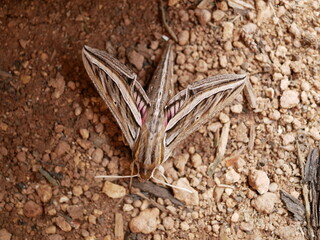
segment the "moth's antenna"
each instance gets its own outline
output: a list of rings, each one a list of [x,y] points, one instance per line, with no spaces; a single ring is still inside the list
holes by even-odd
[[[138,175],[128,175],[124,176],[110,175],[98,175],[100,176],[95,176],[95,178],[105,178],[116,179],[129,178],[138,177]]]
[[[192,191],[186,188],[173,185],[163,181],[159,179],[154,177],[154,173],[156,168],[155,168],[152,173],[151,176],[151,178],[158,182],[170,187],[182,190],[187,192],[192,193]],[[159,171],[162,177],[167,181],[167,179],[161,171]]]

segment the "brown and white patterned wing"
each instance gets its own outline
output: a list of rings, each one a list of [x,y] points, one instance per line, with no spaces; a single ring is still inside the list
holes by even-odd
[[[243,88],[246,79],[246,75],[241,75],[231,74],[229,75],[219,75],[210,77],[196,82],[188,86],[188,87],[177,94],[170,100],[166,106],[166,129],[165,144],[166,150],[164,159],[167,159],[177,144],[199,128],[213,117],[218,112],[224,108],[228,104],[238,95]]]
[[[85,68],[87,72],[103,100],[105,101],[120,127],[127,142],[132,149],[139,135],[140,130],[147,108],[150,104],[149,99],[144,90],[138,81],[136,74],[110,55],[103,51],[86,46],[84,46],[82,53],[82,57]]]

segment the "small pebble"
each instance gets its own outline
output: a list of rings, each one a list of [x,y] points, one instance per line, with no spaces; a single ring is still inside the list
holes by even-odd
[[[133,202],[133,206],[137,208],[140,208],[142,204],[142,201],[138,199]]]
[[[241,222],[240,225],[240,229],[244,231],[245,232],[250,232],[254,229],[254,225],[252,221],[248,222]]]
[[[67,84],[67,85],[70,89],[74,91],[76,89],[76,85],[74,81],[69,81]]]
[[[25,203],[23,211],[25,216],[28,217],[36,217],[42,215],[43,211],[43,208],[38,204],[33,201],[30,200]]]
[[[9,232],[4,228],[3,228],[1,229],[0,230],[0,240],[11,240],[12,234]]]
[[[198,18],[198,20],[201,25],[206,25],[211,19],[211,12],[209,10],[205,9],[196,9],[195,13]]]
[[[272,192],[276,192],[278,189],[278,184],[274,182],[270,184],[269,187],[269,191]]]
[[[196,168],[200,166],[201,166],[202,162],[202,160],[201,156],[197,153],[196,153],[191,157],[192,163],[194,168]]]
[[[182,53],[178,53],[176,59],[176,63],[179,65],[181,65],[185,64],[186,60],[186,56]]]
[[[56,147],[55,149],[55,153],[56,153],[58,157],[61,156],[66,153],[70,150],[70,146],[67,142],[63,141],[60,141]]]
[[[208,66],[206,62],[204,60],[200,59],[197,63],[196,67],[196,71],[200,72],[205,73],[208,71]]]
[[[26,159],[26,153],[23,151],[22,151],[20,152],[16,155],[17,160],[20,162],[26,162],[27,157]]]
[[[273,110],[269,115],[268,114],[269,118],[276,121],[280,119],[281,115],[281,114],[278,110]]]
[[[318,127],[312,127],[309,131],[310,136],[315,140],[318,141],[320,140],[320,128]]]
[[[153,51],[154,50],[158,49],[159,45],[159,41],[151,41],[150,47]]]
[[[272,213],[274,211],[274,207],[275,203],[280,202],[280,201],[275,193],[266,192],[266,193],[262,195],[257,197],[256,199],[252,200],[251,204],[258,212],[268,214]]]
[[[215,133],[216,131],[222,128],[222,124],[220,122],[217,122],[213,123],[209,125],[208,124],[207,130]]]
[[[270,180],[265,172],[261,170],[254,170],[250,172],[248,179],[251,187],[259,192],[259,194],[263,194],[267,192],[269,188],[270,182]]]
[[[124,204],[123,209],[124,212],[128,212],[133,210],[135,208],[130,204]]]
[[[187,153],[182,153],[184,154],[181,154],[175,157],[174,162],[175,167],[178,169],[179,173],[184,174],[185,168],[186,165],[190,157],[191,156]]]
[[[169,217],[165,217],[162,222],[162,223],[165,228],[165,229],[169,230],[174,229],[174,219],[172,217],[168,216]]]
[[[82,138],[84,139],[88,139],[89,137],[89,131],[86,129],[81,128],[79,131]]]
[[[283,134],[281,135],[282,139],[283,146],[284,144],[285,146],[290,144],[294,142],[295,142],[296,136],[295,138],[295,134],[291,133],[285,133],[287,134]]]
[[[143,200],[142,205],[141,203],[140,210],[142,211],[148,208],[149,206],[149,201],[147,200]]]
[[[223,32],[222,39],[224,41],[231,40],[233,38],[233,34],[234,24],[231,22],[223,22],[222,24],[223,28]]]
[[[95,216],[91,214],[91,215],[88,216],[88,222],[95,225],[96,223],[96,218],[97,220],[96,216]]]
[[[280,99],[280,103],[281,107],[287,109],[292,108],[298,105],[300,101],[299,96],[299,92],[295,90],[288,90],[284,91]]]
[[[56,232],[56,226],[52,225],[48,227],[45,229],[45,232],[48,234],[55,234]]]
[[[222,68],[224,68],[228,66],[228,61],[226,56],[224,55],[223,55],[219,57],[219,63]]]
[[[231,217],[231,222],[233,222],[234,223],[239,221],[239,214],[237,212],[233,213],[233,215]]]
[[[295,22],[294,22],[290,25],[289,32],[292,33],[296,38],[300,38],[301,36],[301,32],[299,28],[297,26]]]
[[[229,116],[222,112],[219,114],[219,118],[220,122],[224,124],[230,121],[230,120]]]
[[[80,106],[75,108],[75,113],[74,111],[75,116],[79,116],[82,112],[82,108]]]
[[[66,239],[59,234],[52,234],[54,235],[49,235],[48,238],[48,240],[62,240]]]
[[[183,188],[185,188],[191,191],[191,193],[181,189],[175,188],[173,188],[174,196],[177,199],[183,202],[187,205],[191,206],[192,205],[199,205],[199,198],[198,193],[195,189],[191,187],[189,181],[186,179],[188,178],[181,178],[173,185]]]
[[[129,62],[133,65],[139,70],[141,70],[143,66],[144,58],[144,56],[134,50],[133,50],[129,52],[127,57],[128,57]]]
[[[96,148],[92,153],[92,160],[97,163],[101,163],[103,158],[103,150],[99,148]]]
[[[240,175],[233,169],[229,169],[231,170],[228,170],[224,176],[224,183],[227,184],[232,184],[236,183],[240,181]]]
[[[112,183],[108,181],[107,180],[104,184],[102,191],[104,193],[111,198],[120,198],[125,196],[126,194],[126,189],[124,187],[117,184]]]
[[[189,224],[185,221],[183,221],[182,223],[181,221],[180,227],[182,231],[188,231],[190,228]]]
[[[73,195],[77,196],[81,196],[83,194],[83,190],[81,186],[74,186],[72,191],[73,193]]]
[[[44,184],[42,185],[40,185],[36,187],[37,194],[39,195],[41,201],[45,203],[50,201],[52,197],[53,193],[52,191],[52,187],[50,185]]]
[[[49,57],[48,54],[43,52],[42,54],[41,52],[40,59],[44,62],[46,62],[47,61]]]
[[[231,105],[231,110],[233,113],[237,113],[238,114],[242,112],[243,108],[244,107],[240,104],[236,104],[232,106]]]
[[[157,229],[159,218],[160,211],[156,208],[151,208],[153,209],[146,209],[140,212],[138,216],[133,218],[129,223],[130,230],[135,233],[138,233],[149,234],[153,232]]]
[[[220,21],[224,18],[225,14],[223,11],[219,10],[215,10],[212,15],[213,20],[216,22]]]
[[[30,82],[31,78],[31,76],[27,75],[20,75],[20,80],[22,83],[23,84],[28,84]]]
[[[63,231],[66,232],[70,232],[72,229],[71,225],[66,221],[64,217],[60,216],[58,216],[55,220],[56,225]]]
[[[178,39],[179,45],[183,46],[187,44],[189,40],[190,35],[189,32],[190,31],[185,30],[181,31],[178,35]]]

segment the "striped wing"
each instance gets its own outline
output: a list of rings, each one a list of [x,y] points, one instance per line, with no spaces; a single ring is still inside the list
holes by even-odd
[[[150,104],[150,101],[144,90],[138,81],[136,74],[110,55],[103,51],[86,46],[84,46],[82,53],[82,57],[85,68],[87,72],[102,98],[108,106],[122,131],[127,142],[131,149],[132,149],[139,135],[141,126],[146,113],[147,108]]]
[[[207,122],[218,112],[224,108],[228,104],[240,93],[244,86],[246,75],[241,75],[231,74],[229,75],[223,75],[213,76],[196,82],[190,85],[185,89],[180,92],[171,99],[166,106],[166,120],[167,124],[166,129],[165,143],[166,149],[164,159],[167,159],[171,153],[177,146],[180,142]]]

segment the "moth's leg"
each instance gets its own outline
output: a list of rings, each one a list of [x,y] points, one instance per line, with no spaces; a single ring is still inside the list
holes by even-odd
[[[139,168],[135,161],[134,161],[130,164],[130,168],[131,174],[129,174],[133,177],[130,178],[129,187],[129,188],[131,192],[132,183],[134,174],[135,166],[137,166],[137,175],[139,175]]]

